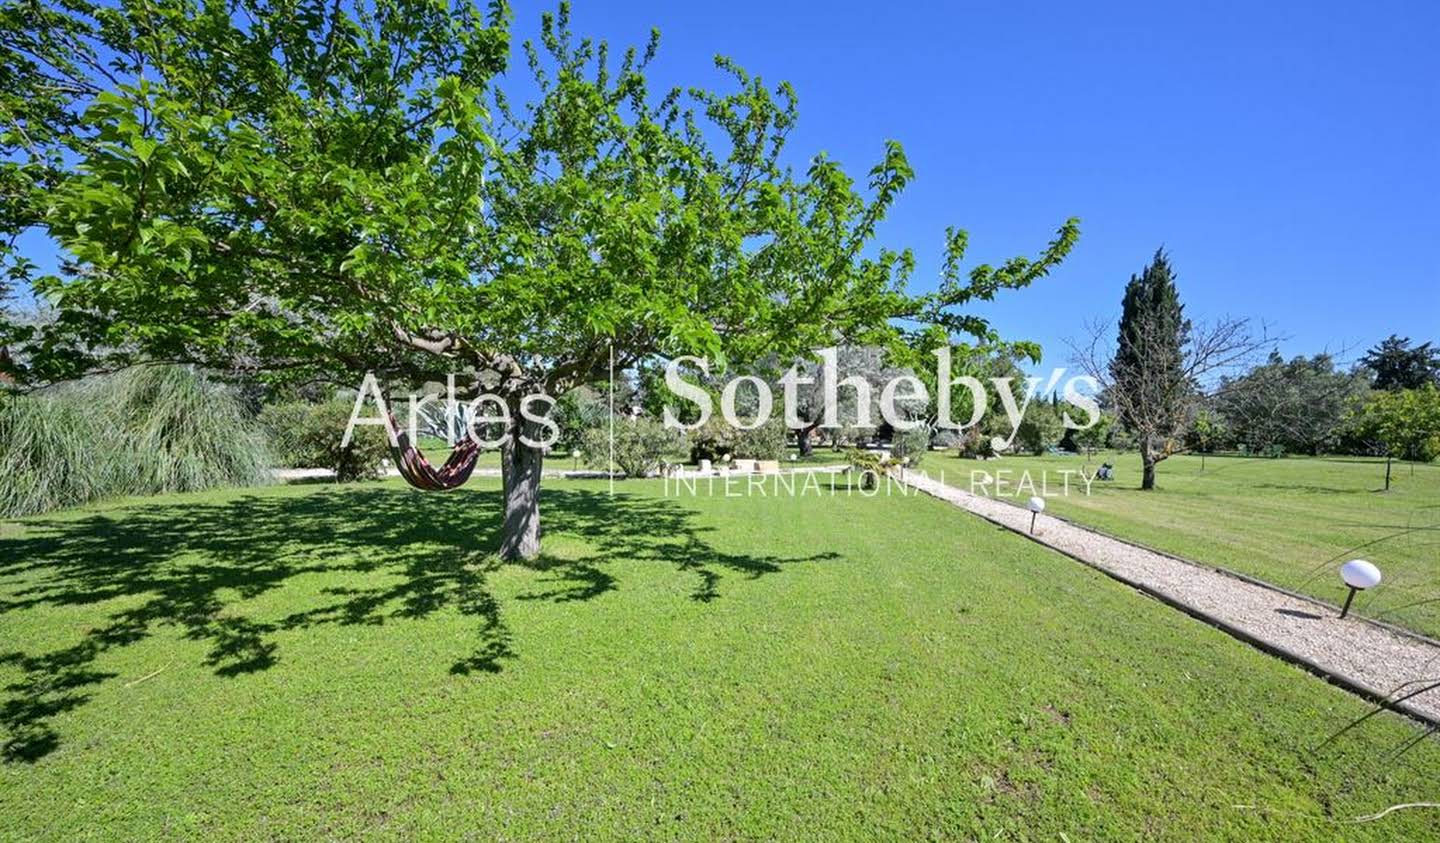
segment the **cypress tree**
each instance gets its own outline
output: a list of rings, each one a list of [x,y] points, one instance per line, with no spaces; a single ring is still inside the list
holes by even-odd
[[[1117,414],[1122,424],[1139,442],[1143,467],[1142,489],[1153,489],[1156,463],[1168,456],[1169,444],[1165,432],[1176,428],[1178,416],[1186,412],[1187,398],[1193,386],[1184,369],[1184,349],[1190,333],[1190,322],[1185,319],[1168,256],[1161,247],[1139,276],[1132,275],[1124,294],[1116,354],[1111,363],[1111,375],[1115,390]]]

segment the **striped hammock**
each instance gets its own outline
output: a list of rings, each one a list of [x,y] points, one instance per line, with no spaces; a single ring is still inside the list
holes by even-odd
[[[477,463],[480,450],[479,446],[468,436],[464,437],[453,447],[450,455],[444,464],[437,468],[431,464],[410,440],[407,430],[400,427],[393,414],[389,414],[389,423],[394,436],[391,447],[397,468],[402,476],[412,487],[427,491],[441,491],[454,489],[464,484],[470,477]]]

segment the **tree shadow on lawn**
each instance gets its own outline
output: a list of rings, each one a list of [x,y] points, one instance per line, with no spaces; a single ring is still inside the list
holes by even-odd
[[[91,688],[116,675],[92,667],[103,653],[146,639],[162,626],[179,627],[186,638],[210,644],[206,663],[221,677],[266,670],[280,658],[272,633],[328,625],[374,624],[424,618],[449,605],[477,622],[476,650],[449,667],[452,674],[493,673],[515,655],[499,601],[486,586],[486,575],[504,564],[494,557],[500,517],[500,492],[429,494],[374,486],[301,495],[246,496],[223,503],[146,504],[69,520],[34,520],[24,536],[0,540],[0,577],[25,584],[0,601],[0,616],[37,608],[88,605],[130,596],[140,601],[89,629],[79,643],[46,653],[0,652],[0,663],[19,667],[24,677],[6,687],[0,720],[9,733],[2,752],[6,762],[39,760],[60,745],[49,720],[90,700]],[[715,600],[723,569],[755,577],[780,571],[785,563],[835,558],[833,552],[795,559],[722,553],[706,543],[692,512],[670,499],[562,488],[544,490],[541,501],[546,535],[571,534],[588,544],[591,554],[580,559],[544,558],[521,564],[545,573],[547,589],[518,598],[562,603],[590,600],[618,587],[615,578],[603,569],[610,559],[626,559],[671,564],[700,577],[693,600]],[[246,618],[233,608],[305,574],[345,571],[396,575],[386,586],[326,588],[330,602],[264,622]]]

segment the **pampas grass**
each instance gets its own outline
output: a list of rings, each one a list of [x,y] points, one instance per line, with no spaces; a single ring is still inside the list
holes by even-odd
[[[93,435],[106,432],[84,412],[84,403],[75,391],[55,396],[0,396],[0,516],[14,517],[78,505],[115,493],[124,485],[124,460],[110,442],[93,442]]]
[[[187,368],[175,366],[148,366],[131,369],[106,379],[97,397],[101,416],[114,426],[122,450],[133,457],[132,475],[126,478],[132,494],[197,491],[213,487],[259,485],[269,477],[267,448],[263,436],[228,389],[203,379]]]
[[[269,460],[264,438],[228,389],[180,366],[143,366],[41,395],[0,395],[0,517],[16,517],[63,508],[118,495],[193,491],[220,486],[256,485],[269,481]]]

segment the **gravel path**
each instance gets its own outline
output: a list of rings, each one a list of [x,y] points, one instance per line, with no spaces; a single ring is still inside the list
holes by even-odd
[[[1044,514],[1037,518],[1033,539],[1159,598],[1261,648],[1299,664],[1351,690],[1376,699],[1419,689],[1422,680],[1440,681],[1440,647],[1352,616],[1341,621],[1334,608],[1115,539]],[[966,492],[920,473],[908,472],[905,483],[1018,533],[1029,535],[1031,512],[1011,503]],[[1398,707],[1429,723],[1440,723],[1440,688],[1417,695]]]

